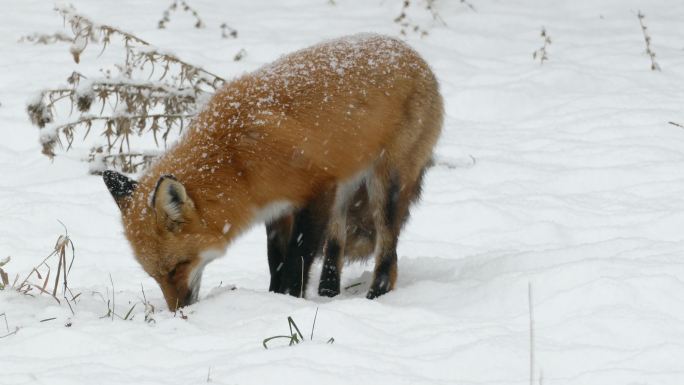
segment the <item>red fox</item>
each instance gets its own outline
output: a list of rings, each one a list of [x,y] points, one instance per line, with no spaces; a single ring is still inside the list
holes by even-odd
[[[397,274],[397,241],[411,203],[418,197],[423,173],[431,161],[433,148],[440,134],[444,107],[436,78],[424,60],[404,42],[386,36],[366,34],[335,39],[288,55],[267,66],[231,81],[214,95],[175,146],[165,153],[137,182],[112,171],[104,172],[104,180],[121,211],[126,236],[144,270],[157,281],[171,310],[196,302],[204,266],[224,253],[231,241],[254,224],[265,222],[273,237],[269,253],[272,291],[303,297],[311,263],[322,246],[325,264],[318,293],[329,295],[339,294],[339,274],[343,257],[356,249],[372,250],[376,262],[373,279],[367,297],[372,299],[394,288]]]

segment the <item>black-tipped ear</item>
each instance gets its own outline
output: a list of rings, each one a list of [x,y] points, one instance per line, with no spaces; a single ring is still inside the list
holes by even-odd
[[[103,171],[103,179],[105,184],[119,207],[121,208],[125,198],[131,196],[138,184],[137,182],[117,172],[109,170]]]
[[[185,222],[187,218],[194,210],[194,204],[188,196],[184,186],[171,175],[165,175],[160,177],[156,185],[154,193],[151,202],[152,206],[156,211],[159,217],[165,216],[168,219],[167,226],[170,230]]]

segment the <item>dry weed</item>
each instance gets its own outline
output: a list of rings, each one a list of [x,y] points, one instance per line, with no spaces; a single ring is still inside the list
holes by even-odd
[[[647,27],[645,24],[645,15],[639,11],[637,15],[641,28],[644,38],[646,48],[646,52],[649,57],[651,61],[651,71],[662,71],[659,65],[655,59],[656,55],[651,46],[651,38],[647,31]]]
[[[540,62],[540,66],[544,64],[544,61],[548,60],[547,50],[548,46],[552,43],[550,37],[546,31],[545,27],[542,27],[540,35],[543,40],[543,46],[533,52],[533,59],[539,58]]]
[[[84,138],[95,128],[107,143],[93,147],[87,159],[92,163],[91,172],[97,173],[108,167],[131,173],[146,167],[158,153],[136,151],[131,144],[133,138],[151,134],[157,147],[166,146],[171,133],[179,134],[189,123],[204,102],[225,82],[223,78],[185,61],[170,53],[162,52],[137,36],[110,25],[99,24],[78,13],[71,7],[55,8],[70,27],[73,36],[70,50],[75,62],[79,62],[84,51],[91,45],[100,45],[103,53],[115,40],[120,42],[125,56],[123,63],[114,65],[118,72],[114,75],[107,69],[104,78],[91,78],[74,71],[67,79],[68,86],[43,90],[29,104],[27,110],[32,123],[41,129],[42,153],[53,158],[57,146],[67,151],[71,148],[79,130]],[[68,108],[71,116],[75,110],[79,117],[60,124],[55,123],[59,105]]]

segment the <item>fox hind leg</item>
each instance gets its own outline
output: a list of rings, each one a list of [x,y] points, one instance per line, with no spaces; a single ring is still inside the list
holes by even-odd
[[[342,267],[344,260],[347,237],[347,215],[353,199],[360,195],[359,189],[359,185],[362,181],[360,178],[337,185],[336,187],[334,200],[330,210],[330,218],[326,233],[326,240],[323,252],[323,258],[324,258],[318,292],[320,296],[334,297],[340,293],[340,279]]]
[[[369,198],[369,205],[376,229],[375,265],[372,283],[366,298],[373,299],[386,293],[394,288],[397,277],[397,255],[396,250],[400,232],[409,215],[410,205],[419,198],[423,176],[427,167],[427,165],[420,170],[418,175],[405,178],[396,170],[391,170],[387,173],[380,172],[381,168],[368,180],[367,186]]]

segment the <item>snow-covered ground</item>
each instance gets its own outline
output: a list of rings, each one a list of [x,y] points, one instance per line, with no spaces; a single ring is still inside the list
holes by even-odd
[[[206,269],[200,302],[183,311],[187,319],[166,311],[159,287],[138,266],[122,233],[118,210],[100,178],[88,175],[88,166],[70,152],[51,161],[41,155],[37,129],[26,119],[25,104],[39,89],[60,84],[72,69],[95,74],[99,65],[94,53],[79,66],[72,62],[66,44],[40,45],[16,42],[26,34],[63,30],[50,1],[3,1],[0,23],[0,257],[13,256],[5,270],[24,276],[51,250],[64,222],[77,249],[69,284],[80,296],[72,312],[47,296],[30,297],[7,290],[0,292],[0,336],[5,333],[4,317],[14,334],[0,339],[0,384],[273,384],[521,384],[530,382],[529,284],[532,288],[534,311],[534,382],[548,384],[684,384],[684,129],[667,122],[684,122],[684,1],[589,0],[567,1],[525,0],[469,0],[475,11],[456,0],[435,0],[435,6],[444,23],[434,20],[415,0],[408,17],[430,33],[424,37],[410,31],[405,39],[427,59],[439,78],[446,103],[445,131],[437,148],[438,164],[428,173],[423,197],[401,237],[398,288],[373,302],[364,298],[373,264],[348,266],[343,274],[343,286],[362,283],[334,299],[320,298],[311,290],[307,300],[269,293],[264,231],[261,226],[248,233]],[[397,36],[401,27],[392,21],[402,8],[400,0],[310,0],[190,1],[208,27],[197,30],[190,15],[175,14],[165,30],[155,28],[169,1],[74,0],[77,10],[99,21],[117,25],[216,73],[231,77],[326,38],[368,30]],[[313,340],[291,347],[276,343],[266,351],[262,339],[288,332],[286,317],[292,316],[308,339],[316,308],[318,313]],[[662,72],[652,72],[636,12],[642,10]],[[131,322],[103,317],[108,309],[100,296],[111,297],[110,273],[115,290],[116,313],[124,314],[136,302]],[[532,52],[542,46],[542,25],[552,39],[544,65],[532,59]],[[141,287],[155,308],[154,323],[145,323]],[[239,31],[238,39],[221,39],[219,25],[225,22]],[[240,63],[231,60],[242,47],[248,53]],[[310,289],[315,289],[320,266],[316,264]]]

